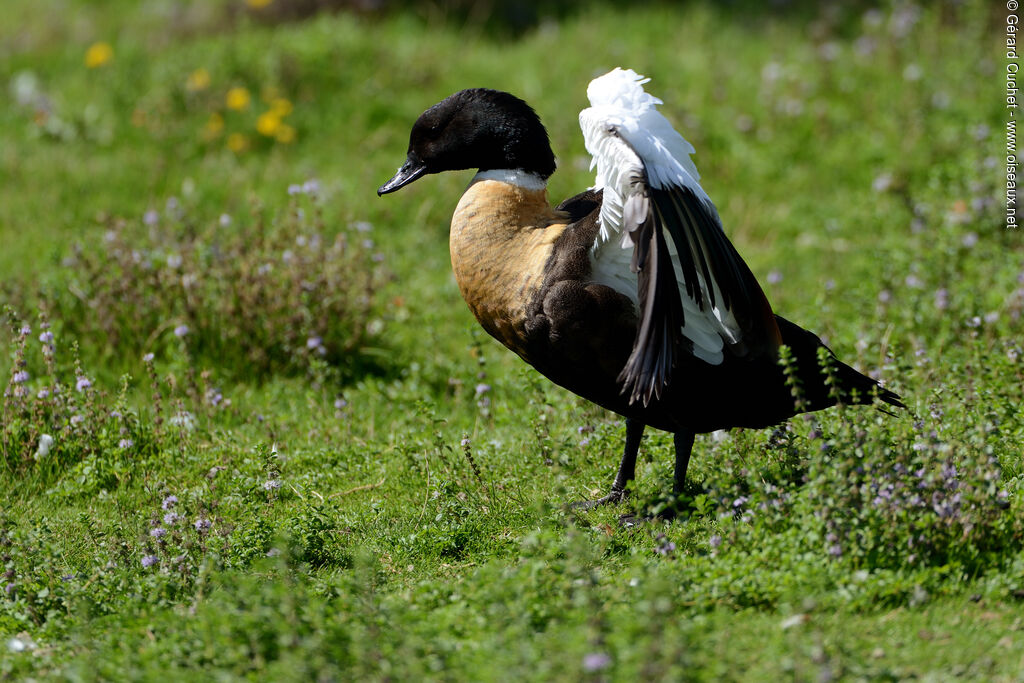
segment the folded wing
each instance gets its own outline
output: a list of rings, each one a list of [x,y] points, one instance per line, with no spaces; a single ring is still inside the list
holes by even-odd
[[[643,79],[634,72],[617,69],[592,82],[587,92],[593,106],[581,112],[580,119],[587,148],[597,169],[596,187],[603,189],[601,229],[591,251],[594,279],[632,298],[638,305],[639,324],[633,350],[619,378],[630,401],[647,404],[669,384],[680,354],[689,354],[711,364],[721,364],[726,355],[740,356],[776,351],[781,337],[767,299],[753,275],[725,235],[715,207],[699,183],[699,175],[689,156],[694,150],[654,107],[662,102],[642,90]]]

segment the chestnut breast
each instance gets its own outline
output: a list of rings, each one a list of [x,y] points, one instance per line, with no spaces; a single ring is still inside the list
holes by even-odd
[[[528,189],[511,183],[489,179],[475,179],[463,195],[453,215],[450,237],[450,248],[453,271],[463,297],[482,326],[507,347],[521,356],[525,354],[525,325],[528,307],[544,283],[545,273],[556,240],[566,228],[568,217],[550,206],[545,189]]]

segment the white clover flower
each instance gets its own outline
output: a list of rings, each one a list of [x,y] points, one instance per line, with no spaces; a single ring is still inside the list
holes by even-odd
[[[180,411],[171,417],[168,421],[170,425],[180,427],[186,431],[192,431],[195,427],[196,422],[194,417],[189,411]]]
[[[37,447],[36,456],[38,458],[46,457],[50,452],[55,440],[50,434],[42,434],[39,438],[39,442]]]

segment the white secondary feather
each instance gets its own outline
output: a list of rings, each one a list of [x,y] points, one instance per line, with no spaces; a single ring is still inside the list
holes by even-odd
[[[690,156],[695,150],[655,107],[663,101],[644,91],[642,84],[650,81],[633,71],[618,68],[590,82],[587,93],[592,106],[579,113],[587,151],[593,156],[591,168],[597,170],[595,188],[603,190],[600,232],[591,250],[593,278],[638,302],[637,275],[630,270],[633,244],[623,226],[623,203],[634,180],[644,174],[652,188],[665,189],[677,187],[690,189],[716,223],[720,224],[717,210],[699,183],[699,174]],[[685,321],[682,333],[692,342],[694,355],[712,364],[722,363],[724,342],[738,342],[741,329],[731,312],[719,306],[708,306],[703,311],[687,293],[675,244],[670,238],[668,244],[680,289]],[[706,301],[724,301],[716,282],[707,283],[699,272],[696,279]]]

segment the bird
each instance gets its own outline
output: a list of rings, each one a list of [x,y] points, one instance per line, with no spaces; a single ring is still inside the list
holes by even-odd
[[[631,69],[617,68],[591,81],[586,92],[591,105],[580,112],[579,121],[595,178],[594,186],[552,207],[547,197],[547,181],[557,168],[546,130],[532,107],[509,92],[476,87],[456,92],[423,112],[412,127],[405,161],[391,179],[378,188],[378,196],[392,193],[428,174],[477,169],[454,211],[449,236],[451,263],[459,290],[478,322],[492,336],[556,384],[625,418],[625,445],[609,494],[581,505],[587,508],[624,501],[635,472],[639,446],[646,426],[672,433],[675,451],[673,495],[682,496],[695,435],[726,429],[772,427],[798,414],[844,404],[884,403],[903,409],[899,395],[840,361],[818,336],[775,313],[758,281],[727,237],[715,205],[699,183],[700,176],[691,156],[695,151],[657,108],[663,102],[643,89],[648,80]]]

